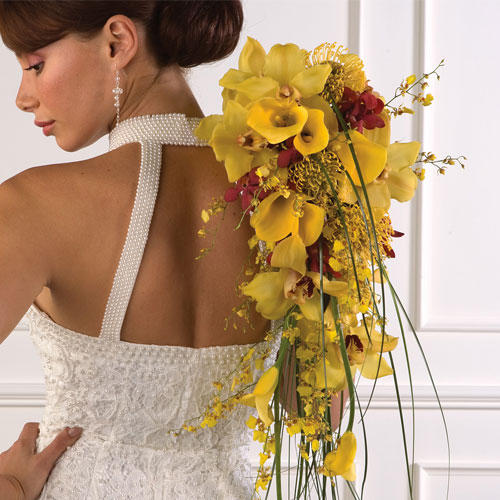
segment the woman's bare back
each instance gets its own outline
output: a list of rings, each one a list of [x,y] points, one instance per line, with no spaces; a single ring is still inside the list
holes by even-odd
[[[200,213],[215,198],[224,193],[228,183],[223,165],[216,161],[209,147],[163,146],[163,161],[159,189],[146,247],[122,328],[121,340],[134,343],[199,347],[213,345],[246,344],[263,339],[268,322],[252,313],[255,329],[243,331],[244,321],[236,317],[239,327],[225,329],[225,319],[242,299],[236,295],[237,278],[249,253],[248,241],[251,233],[247,220],[238,231],[232,230],[239,222],[241,216],[239,203],[230,203],[218,233],[214,249],[203,259],[195,260],[201,249],[210,245],[211,240],[201,238],[196,234],[202,225]],[[57,323],[71,330],[98,337],[105,308],[126,236],[137,184],[140,161],[140,144],[134,143],[92,159],[80,162],[34,168],[24,173],[37,201],[38,212],[47,240],[44,246],[50,254],[47,259],[50,264],[50,281],[37,297],[36,304]],[[239,283],[246,278],[240,275]]]

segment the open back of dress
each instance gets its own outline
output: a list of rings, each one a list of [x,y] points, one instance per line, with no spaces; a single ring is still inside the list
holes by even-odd
[[[195,433],[180,430],[187,420],[197,424],[214,392],[213,382],[228,380],[250,345],[236,345],[199,348],[137,344],[120,340],[121,329],[145,248],[158,190],[162,160],[162,144],[204,145],[192,134],[200,119],[178,114],[141,116],[122,121],[110,134],[110,151],[130,142],[141,142],[141,165],[136,195],[126,239],[107,304],[99,337],[93,337],[64,328],[33,304],[27,312],[31,337],[41,357],[47,389],[46,407],[37,442],[37,452],[43,450],[63,427],[79,425],[83,428],[82,437],[57,462],[39,498],[43,500],[202,500],[252,499],[255,479],[251,475],[248,452],[252,432],[245,424],[250,410],[242,405],[214,427],[206,427]],[[269,347],[262,343],[257,345],[257,355]],[[275,357],[272,353],[266,361],[265,370]],[[225,398],[228,393],[224,388],[220,397]],[[168,431],[180,431],[176,436]]]

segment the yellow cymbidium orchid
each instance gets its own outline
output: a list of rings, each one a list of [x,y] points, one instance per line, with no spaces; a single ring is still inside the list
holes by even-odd
[[[248,113],[247,124],[268,140],[272,144],[277,144],[301,132],[308,119],[308,110],[302,106],[297,105],[295,101],[286,99],[262,98],[251,107]]]
[[[258,210],[251,216],[250,223],[255,229],[257,237],[261,240],[269,242],[274,242],[282,240],[275,248],[271,262],[271,266],[294,269],[302,275],[306,272],[306,264],[307,255],[305,247],[313,244],[319,237],[323,228],[325,214],[322,208],[307,202],[305,198],[295,193],[291,194],[286,198],[282,192],[274,192],[264,199],[259,205]],[[285,237],[291,234],[289,238]]]
[[[419,142],[415,141],[408,143],[395,143],[390,145],[388,149],[388,157],[387,164],[389,168],[389,174],[386,181],[388,186],[391,197],[400,202],[408,201],[413,198],[418,182],[417,177],[410,167],[415,163],[421,146]]]
[[[267,55],[259,42],[249,36],[239,59],[238,70],[230,69],[219,82],[221,86],[244,95],[251,101],[266,97],[282,97],[296,99],[312,96],[321,92],[331,71],[331,66],[325,63],[306,68],[307,52],[301,49],[296,44],[277,44],[272,47]]]
[[[325,470],[324,474],[330,477],[340,475],[345,479],[349,481],[354,481],[356,477],[354,462],[357,446],[355,435],[350,430],[344,433],[340,439],[337,449],[328,453],[325,458],[324,465]]]
[[[389,375],[393,373],[392,369],[381,355],[380,352],[389,352],[396,348],[398,342],[398,338],[387,334],[383,335],[374,329],[374,323],[372,323],[369,337],[364,326],[351,327],[349,333],[346,337],[346,343],[350,360],[353,361],[352,366],[359,370],[362,376],[369,379],[376,379],[378,369],[378,378]]]
[[[265,139],[256,132],[250,130],[247,124],[248,111],[235,101],[230,101],[227,106],[223,117],[219,118],[210,116],[203,119],[197,129],[201,138],[207,138],[210,134],[209,145],[213,148],[217,161],[224,161],[229,181],[234,182],[250,171],[252,167],[262,164],[265,160],[266,151],[262,148],[266,145]]]
[[[338,344],[328,344],[325,353],[325,359],[321,356],[316,365],[314,370],[315,380],[314,386],[320,390],[327,388],[338,392],[342,390],[347,386],[347,382],[344,365]],[[326,373],[326,380],[325,377],[325,371]]]
[[[315,292],[319,287],[318,273],[308,272],[304,276],[291,269],[283,268],[277,271],[257,273],[251,282],[242,287],[242,292],[256,300],[256,310],[267,319],[279,319],[283,317],[291,306],[295,304],[299,305],[302,313],[307,319],[318,321],[320,317],[320,307],[319,294]],[[323,284],[325,293],[334,296],[340,296],[348,292],[348,283],[341,281],[330,281],[324,277]]]
[[[248,406],[256,408],[260,418],[265,425],[269,426],[273,421],[272,413],[269,407],[269,402],[277,386],[279,378],[279,371],[276,366],[272,366],[261,376],[252,393],[244,395],[239,402]]]
[[[363,167],[362,169],[370,204],[373,208],[380,208],[385,211],[389,211],[391,197],[401,202],[410,200],[413,196],[417,186],[418,180],[411,167],[415,163],[421,146],[419,142],[415,141],[407,143],[390,143],[390,120],[388,112],[384,110],[380,115],[386,126],[382,128],[376,128],[371,130],[365,129],[363,135],[366,140],[385,149],[386,153],[386,161],[382,170],[373,179],[373,175],[365,178]],[[347,184],[344,191],[341,195],[341,199],[348,203],[355,203],[356,196]],[[358,189],[360,197],[363,201],[363,196],[360,189]],[[334,141],[332,147],[340,148]],[[376,173],[378,169],[372,169],[372,174]],[[342,152],[348,153],[344,146]],[[351,176],[351,171],[346,167]]]

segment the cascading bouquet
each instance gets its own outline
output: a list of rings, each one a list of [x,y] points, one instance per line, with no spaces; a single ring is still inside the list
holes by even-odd
[[[245,300],[233,310],[241,317],[248,317],[249,304],[256,301],[256,310],[267,319],[283,321],[267,337],[279,336],[281,344],[275,364],[253,382],[250,367],[252,352],[243,358],[241,373],[234,377],[232,387],[253,386],[252,392],[239,393],[223,401],[216,396],[200,426],[212,425],[239,403],[255,407],[259,416],[252,416],[247,423],[254,431],[254,438],[264,443],[255,490],[265,490],[275,474],[278,498],[282,497],[281,478],[283,430],[296,437],[298,464],[293,498],[307,498],[315,488],[320,498],[326,498],[328,489],[336,499],[334,477],[341,476],[349,482],[355,480],[356,439],[352,429],[356,410],[355,373],[372,380],[395,373],[391,353],[399,339],[386,333],[386,301],[389,294],[397,310],[403,341],[402,306],[389,280],[384,260],[395,256],[390,242],[403,234],[393,229],[388,213],[392,198],[400,202],[410,201],[425,173],[424,164],[434,164],[440,173],[465,157],[437,159],[432,153],[420,152],[420,142],[390,142],[390,118],[414,111],[402,105],[390,105],[396,99],[409,95],[424,107],[432,103],[432,94],[424,94],[428,79],[442,64],[418,80],[414,74],[401,83],[389,103],[368,84],[360,57],[335,44],[324,44],[309,53],[294,44],[274,45],[267,54],[259,42],[249,37],[239,58],[239,69],[230,69],[221,80],[224,114],[205,117],[195,132],[212,147],[218,160],[224,163],[231,186],[221,198],[201,213],[206,224],[212,215],[222,212],[227,203],[241,202],[243,218],[248,217],[255,234],[248,243],[259,270],[239,287]],[[342,419],[346,402],[350,411],[345,428]],[[206,236],[210,231],[202,228],[199,236]],[[261,358],[254,363],[257,368],[263,367]],[[274,455],[273,467],[265,464]],[[390,365],[382,354],[388,353]]]

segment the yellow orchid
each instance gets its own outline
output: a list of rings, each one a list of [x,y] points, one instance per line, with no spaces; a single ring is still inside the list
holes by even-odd
[[[308,53],[294,44],[277,44],[272,47],[267,55],[261,44],[249,36],[239,59],[238,70],[230,69],[219,82],[221,86],[243,95],[251,101],[264,97],[282,97],[296,99],[312,96],[321,92],[332,69],[328,63],[318,64],[306,69]]]
[[[203,119],[197,129],[201,138],[207,138],[210,134],[209,145],[213,148],[217,161],[224,161],[229,181],[234,182],[250,171],[252,167],[257,166],[265,162],[265,152],[263,148],[266,143],[265,139],[257,133],[248,129],[247,122],[248,111],[235,101],[230,101],[221,119],[210,116]]]
[[[311,272],[302,275],[291,269],[283,268],[278,271],[274,271],[257,273],[251,282],[242,287],[242,292],[256,300],[256,310],[267,319],[278,319],[283,317],[292,305],[297,304],[306,318],[316,321],[320,318],[320,309],[319,294],[314,291],[319,289],[319,274]],[[348,283],[341,281],[331,281],[324,277],[323,284],[324,292],[333,296],[341,296],[348,292]]]
[[[277,144],[301,132],[308,119],[308,112],[303,106],[299,106],[294,100],[281,100],[273,98],[262,98],[251,107],[248,113],[247,124],[268,140],[272,144]]]
[[[372,169],[368,182],[361,166],[370,204],[374,208],[382,208],[385,212],[389,210],[391,197],[401,202],[410,200],[413,196],[417,186],[418,180],[411,167],[416,161],[420,148],[420,143],[416,141],[405,143],[398,142],[390,144],[390,121],[388,111],[384,110],[380,115],[386,125],[382,128],[376,128],[371,130],[365,129],[363,135],[366,140],[385,149],[386,153],[386,161],[383,168],[374,179],[373,175],[378,169]],[[340,193],[342,200],[348,203],[353,203],[357,200],[355,195],[346,184],[344,192]],[[341,149],[334,141],[334,148]],[[360,198],[364,199],[359,188]],[[358,150],[355,146],[356,154]],[[351,171],[346,167],[351,175]]]
[[[276,242],[282,240],[275,248],[271,263],[274,267],[291,268],[304,275],[306,270],[306,264],[307,255],[305,247],[312,245],[320,236],[324,223],[324,210],[320,207],[307,202],[304,197],[294,193],[286,197],[282,192],[274,192],[265,198],[260,204],[257,211],[251,216],[250,223],[255,229],[257,237],[261,240],[269,242]]]
[[[386,180],[391,197],[400,202],[409,201],[413,196],[418,184],[417,177],[410,167],[415,163],[421,146],[419,142],[414,141],[409,143],[394,143],[389,146],[388,151],[388,156],[387,165],[389,170],[389,174]]]
[[[354,481],[356,478],[354,459],[356,455],[357,445],[355,435],[350,431],[346,431],[340,439],[337,449],[328,453],[325,458],[324,463],[324,474],[330,477],[340,475],[345,479],[349,481]]]
[[[320,356],[314,369],[315,381],[314,386],[321,390],[327,388],[338,392],[344,389],[347,385],[345,370],[338,344],[333,343],[329,343],[326,348],[324,360],[322,356]],[[326,381],[325,378],[325,372],[326,374]]]
[[[376,379],[378,369],[378,378],[389,375],[393,373],[392,369],[381,355],[380,352],[389,352],[396,348],[398,342],[398,338],[387,334],[383,335],[379,332],[375,330],[374,320],[371,324],[369,336],[364,326],[352,327],[349,329],[349,333],[346,337],[346,345],[350,361],[352,366],[360,371],[362,376],[369,379]]]
[[[272,366],[261,376],[254,388],[253,392],[245,395],[240,399],[240,403],[256,408],[260,418],[265,425],[269,426],[273,421],[272,413],[269,407],[269,402],[277,386],[280,372],[276,366]]]

